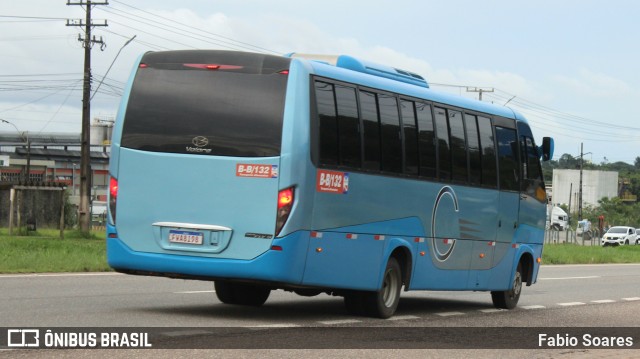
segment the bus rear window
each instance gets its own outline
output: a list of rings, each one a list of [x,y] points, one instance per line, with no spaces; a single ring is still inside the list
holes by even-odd
[[[208,51],[172,51],[148,53],[144,56],[135,77],[125,114],[121,146],[144,151],[244,157],[272,157],[280,154],[285,96],[290,59],[274,56],[236,52]]]

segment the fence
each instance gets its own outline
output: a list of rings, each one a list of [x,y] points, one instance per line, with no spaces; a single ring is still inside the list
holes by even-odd
[[[576,234],[576,232],[572,230],[561,231],[553,229],[547,229],[545,232],[545,244],[556,244],[567,243],[581,245],[586,245],[590,246],[595,245],[600,245],[600,238],[598,230],[592,230],[583,232],[585,233]]]

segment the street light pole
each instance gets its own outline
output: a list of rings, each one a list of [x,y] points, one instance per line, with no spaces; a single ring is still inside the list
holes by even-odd
[[[137,35],[134,35],[134,36],[124,43],[124,45],[120,48],[109,67],[100,82],[95,89],[93,94],[90,99],[94,99],[92,98],[97,94],[98,90],[107,76],[107,75],[111,69],[122,50],[130,43],[135,39]]]

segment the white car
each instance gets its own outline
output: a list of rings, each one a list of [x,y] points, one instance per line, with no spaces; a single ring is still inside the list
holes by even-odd
[[[604,235],[601,240],[601,244],[604,246],[613,245],[623,245],[636,244],[638,238],[636,233],[636,229],[632,227],[622,226],[616,226],[610,228]]]

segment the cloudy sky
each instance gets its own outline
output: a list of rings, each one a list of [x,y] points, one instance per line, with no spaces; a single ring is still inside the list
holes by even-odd
[[[282,54],[291,52],[347,54],[419,73],[429,81],[434,89],[477,98],[478,94],[465,91],[469,86],[495,90],[483,93],[483,100],[512,107],[528,117],[539,143],[542,136],[553,136],[556,142],[556,160],[564,153],[579,155],[581,142],[588,159],[596,163],[623,161],[631,163],[640,155],[640,94],[640,2],[633,0],[560,0],[517,1],[509,0],[397,0],[393,1],[219,0],[109,0],[109,5],[93,7],[94,22],[107,21],[108,27],[95,27],[93,34],[107,43],[103,52],[97,45],[93,51],[94,90],[112,63],[112,68],[92,101],[92,118],[115,118],[119,100],[135,59],[143,52],[173,49],[213,48]],[[82,28],[65,26],[66,20],[85,18],[82,6],[67,6],[67,0],[0,1],[0,118],[10,121],[22,132],[80,132],[83,53],[78,38]],[[16,131],[9,125],[0,123],[0,132]],[[123,49],[124,43],[135,35],[134,41]]]

